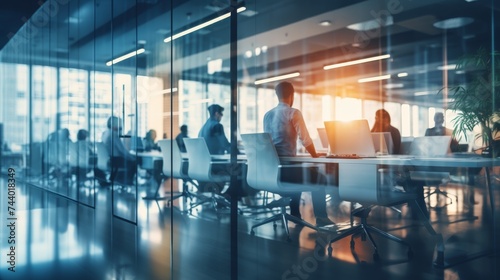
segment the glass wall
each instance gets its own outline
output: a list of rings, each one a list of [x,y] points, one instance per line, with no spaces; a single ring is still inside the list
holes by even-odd
[[[328,120],[367,119],[370,127],[374,124],[376,110],[383,108],[391,115],[392,125],[398,129],[405,140],[424,135],[427,128],[434,126],[434,112],[444,112],[447,128],[453,128],[460,111],[453,110],[453,92],[445,89],[457,85],[467,86],[473,78],[474,69],[456,68],[460,58],[484,48],[489,53],[499,47],[492,35],[497,27],[498,8],[493,2],[440,0],[422,1],[387,0],[349,1],[318,0],[313,3],[296,0],[211,1],[195,0],[153,1],[125,0],[84,0],[74,1],[52,0],[47,2],[1,51],[0,113],[1,170],[14,166],[28,183],[99,210],[96,200],[101,192],[109,194],[104,207],[110,207],[113,216],[139,226],[146,217],[159,216],[161,223],[173,216],[173,228],[163,223],[160,248],[170,256],[157,262],[151,272],[168,270],[175,280],[191,274],[193,266],[208,278],[227,279],[231,274],[230,259],[245,261],[244,249],[249,241],[274,259],[281,259],[280,252],[268,252],[261,241],[284,233],[278,228],[274,231],[264,226],[249,237],[249,228],[259,216],[235,216],[230,210],[210,212],[201,218],[210,223],[217,219],[221,224],[218,231],[210,231],[213,248],[227,264],[214,269],[208,264],[213,251],[197,252],[198,258],[186,257],[197,250],[185,230],[175,232],[176,222],[185,222],[184,217],[166,215],[142,197],[155,198],[170,195],[187,188],[195,192],[203,191],[193,185],[183,185],[182,181],[162,178],[161,151],[144,156],[143,152],[150,152],[144,137],[155,134],[154,140],[173,139],[180,133],[180,125],[187,125],[187,136],[195,138],[210,117],[208,107],[218,103],[224,110],[220,123],[228,140],[234,133],[238,141],[243,133],[264,132],[263,116],[278,104],[274,89],[280,79],[291,82],[295,88],[294,108],[300,109],[317,149],[320,144],[317,130]],[[473,142],[479,129],[455,136],[471,150],[485,146],[482,142]],[[255,263],[255,271],[237,271],[241,279],[259,277],[258,268],[269,263]],[[314,244],[303,240],[291,246],[312,251]],[[122,157],[114,140],[128,150],[124,162],[112,160]],[[226,167],[221,190],[227,188],[228,176],[236,174]],[[184,202],[176,200],[173,205],[183,210],[190,208]],[[286,267],[291,267],[304,260],[284,260]],[[288,270],[283,268],[270,278],[284,277]],[[231,24],[231,9],[237,9],[236,24]],[[240,236],[236,247],[229,242]],[[237,94],[233,97],[231,84],[236,86]],[[80,150],[80,141],[88,148]],[[204,228],[187,228],[198,232]]]

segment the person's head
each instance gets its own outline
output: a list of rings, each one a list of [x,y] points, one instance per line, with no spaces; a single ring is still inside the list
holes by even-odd
[[[434,118],[435,126],[438,127],[443,126],[444,120],[444,114],[441,112],[436,112],[434,116]]]
[[[188,126],[186,125],[182,125],[180,128],[181,133],[185,135],[187,135],[188,130]]]
[[[287,104],[291,106],[293,105],[294,99],[294,88],[292,84],[288,82],[281,82],[276,85],[275,90],[277,96],[279,101]]]
[[[146,134],[146,138],[154,141],[156,139],[157,135],[156,131],[154,129],[150,129]]]
[[[77,139],[78,141],[82,141],[87,139],[89,135],[88,131],[83,129],[80,129],[77,133]]]
[[[380,109],[376,111],[375,116],[375,121],[374,130],[381,132],[387,132],[390,126],[391,122],[391,118],[388,112],[384,109]]]
[[[65,128],[59,130],[59,138],[60,140],[64,140],[69,139],[70,134],[69,129]]]
[[[224,108],[217,104],[213,104],[209,106],[208,109],[210,116],[210,118],[212,118],[220,122],[223,115]]]
[[[112,116],[108,118],[107,123],[107,128],[113,130],[120,130],[121,128],[121,124],[120,118],[113,116]]]

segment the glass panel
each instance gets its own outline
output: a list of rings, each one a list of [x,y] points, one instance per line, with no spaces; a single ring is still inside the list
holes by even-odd
[[[319,257],[326,247],[321,237],[314,239],[308,229],[290,224],[290,237],[283,228],[267,224],[254,229],[255,236],[248,235],[257,220],[270,217],[266,203],[287,195],[266,193],[261,189],[252,189],[240,181],[237,185],[245,198],[229,197],[227,176],[237,173],[240,180],[245,178],[244,165],[216,170],[214,174],[222,177],[216,184],[205,178],[165,178],[173,172],[162,169],[163,154],[154,151],[154,141],[182,136],[197,138],[209,118],[222,125],[221,133],[231,141],[231,136],[264,131],[264,115],[279,104],[274,87],[282,80],[294,85],[294,108],[300,110],[315,147],[319,151],[318,127],[326,120],[367,119],[370,128],[374,127],[376,110],[385,109],[391,115],[391,124],[401,132],[405,142],[424,135],[427,128],[434,126],[434,113],[444,111],[446,128],[460,127],[462,111],[471,109],[460,105],[450,87],[461,86],[484,106],[471,111],[492,115],[497,84],[488,79],[495,70],[489,63],[485,70],[457,67],[464,55],[485,53],[488,59],[497,47],[498,6],[481,1],[404,1],[354,0],[306,2],[297,0],[250,0],[241,3],[236,25],[231,25],[228,5],[236,1],[178,0],[174,1],[137,0],[81,0],[77,1],[46,1],[45,5],[58,3],[57,10],[47,16],[47,10],[40,9],[0,52],[0,172],[14,166],[32,184],[72,200],[112,212],[123,224],[138,223],[138,230],[129,235],[134,245],[117,258],[117,267],[128,267],[145,243],[151,247],[151,270],[145,278],[193,279],[200,278],[229,279],[236,257],[240,264],[238,277],[243,279],[264,278],[326,278],[321,273],[330,269],[312,269],[326,258]],[[456,134],[459,141],[478,153],[488,145],[477,119],[474,128]],[[293,206],[294,214],[313,224],[318,221],[311,195],[303,194]],[[56,235],[50,233],[47,240],[38,240],[26,251],[31,257],[44,241],[60,244],[47,247],[48,256],[35,256],[35,262],[50,259],[64,251],[52,249],[75,244],[55,240]],[[80,149],[72,150],[82,131],[88,131],[89,166],[79,171]],[[328,218],[343,218],[338,194],[330,188],[326,194]],[[237,105],[231,109],[231,74],[237,74]],[[356,262],[355,256],[334,248],[333,257],[348,263]],[[238,202],[244,214],[237,217],[227,209],[227,199]],[[334,166],[320,166],[328,182],[335,180]],[[72,239],[75,232],[71,224],[56,234]],[[237,48],[234,54],[230,48],[230,31],[237,31]],[[101,187],[104,204],[95,205],[95,186]],[[300,141],[291,140],[298,148],[291,152],[307,152]],[[237,69],[230,69],[231,54],[237,55]],[[209,112],[212,104],[219,104],[225,111]],[[246,147],[236,140],[230,144],[244,152]],[[292,239],[291,246],[280,246],[282,239]],[[99,159],[99,147],[103,147],[108,156]],[[180,194],[182,198],[171,202],[165,199]],[[238,235],[238,253],[231,241]],[[231,150],[227,146],[217,153],[226,154]],[[202,233],[203,238],[193,238],[192,232]],[[180,125],[186,125],[186,133],[180,134]],[[66,218],[64,212],[59,221],[62,226]],[[472,91],[475,81],[482,86]],[[236,110],[236,118],[231,119],[231,110]],[[114,270],[107,276],[117,278]],[[230,129],[236,121],[238,129]],[[285,209],[291,214],[290,204]]]
[[[172,31],[165,34],[162,50],[171,51],[172,69],[166,69],[167,73],[172,76],[172,87],[178,87],[178,95],[172,95],[170,99],[164,102],[170,106],[164,108],[166,114],[165,123],[172,126],[172,138],[176,137],[180,125],[187,125],[189,138],[205,137],[204,152],[208,147],[211,153],[223,154],[231,152],[226,143],[219,143],[213,135],[218,134],[230,140],[231,136],[230,77],[229,69],[230,49],[230,20],[228,16],[228,2],[220,1],[209,2],[198,0],[174,2]],[[230,168],[225,161],[214,165],[210,177],[207,169],[198,164],[208,157],[196,152],[186,143],[186,150],[189,162],[188,173],[198,186],[183,185],[198,195],[204,192],[208,198],[204,200],[178,200],[179,207],[194,207],[196,201],[200,205],[193,208],[190,212],[199,218],[198,222],[190,224],[190,231],[203,232],[204,238],[212,241],[204,242],[199,239],[189,237],[188,233],[183,231],[182,219],[174,219],[174,224],[179,230],[172,231],[174,243],[173,254],[179,270],[174,270],[172,279],[183,278],[206,278],[229,279],[230,273],[230,251],[231,245],[229,204],[226,199],[231,192],[225,190],[229,185]],[[214,256],[211,252],[218,252],[220,258],[229,260],[224,264],[218,265],[218,271],[204,268],[202,275],[192,271],[192,267],[210,267]],[[185,248],[200,248],[205,247],[196,258]],[[210,113],[208,109],[216,103],[225,110],[215,110]],[[208,224],[216,220],[221,221],[216,230]],[[202,174],[196,174],[195,170],[207,170]],[[209,125],[222,130],[208,129]],[[191,160],[197,156],[201,156],[199,160]],[[225,191],[225,195],[220,195]]]
[[[137,43],[137,16],[135,6],[137,1],[133,0],[120,1],[113,0],[112,9],[112,54],[106,65],[112,68],[112,96],[111,127],[106,132],[107,136],[102,138],[108,148],[111,159],[110,163],[113,195],[113,215],[131,222],[137,222],[138,177],[136,176],[139,162],[137,155],[130,152],[132,149],[137,152],[141,143],[137,129],[137,89],[135,77],[137,73],[136,65],[137,61],[136,55],[140,55],[139,47]]]

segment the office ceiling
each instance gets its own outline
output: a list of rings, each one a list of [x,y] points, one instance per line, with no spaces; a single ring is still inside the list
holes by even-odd
[[[25,19],[29,19],[32,15],[45,1],[45,0],[40,1],[34,0],[16,0],[12,1],[2,1],[2,4],[0,6],[0,51],[9,40],[13,34],[15,34],[24,23]]]
[[[453,84],[464,82],[465,73],[437,69],[444,64],[453,64],[461,56],[482,46],[491,47],[492,27],[500,31],[500,18],[499,7],[490,7],[495,3],[489,0],[468,1],[464,0],[340,0],[316,0],[305,6],[303,0],[249,0],[244,2],[247,10],[238,17],[238,54],[239,80],[251,84],[257,79],[299,71],[300,76],[293,80],[297,88],[306,92],[398,101],[439,106],[448,101],[441,95],[435,94],[446,83]],[[144,45],[146,52],[135,59],[130,59],[117,64],[116,68],[169,79],[171,70],[187,79],[228,82],[230,29],[228,21],[214,24],[188,36],[177,39],[173,45],[162,42],[172,31],[176,33],[221,13],[230,1],[147,0],[115,1],[111,9],[111,1],[101,0],[70,1],[67,8],[61,9],[53,19],[57,24],[50,24],[54,34],[68,34],[68,36],[53,36],[41,30],[33,40],[36,53],[43,54],[33,60],[40,63],[84,67],[89,65],[98,70],[108,71],[104,62]],[[322,69],[325,65],[378,55],[390,52],[390,59],[326,71]],[[389,25],[380,29],[352,30],[346,26],[374,19],[386,21]],[[473,21],[461,28],[438,28],[434,24],[441,21],[460,17]],[[358,79],[390,73],[392,79],[382,82],[358,83]],[[207,74],[207,60],[222,59],[222,71]],[[253,50],[261,44],[267,46],[267,53],[249,58],[244,53]],[[329,26],[318,25],[324,19],[333,23]],[[492,10],[496,19],[495,25],[491,24]],[[404,77],[398,76],[402,71],[409,74]],[[171,68],[171,53],[175,58]],[[171,4],[175,11],[171,18]]]

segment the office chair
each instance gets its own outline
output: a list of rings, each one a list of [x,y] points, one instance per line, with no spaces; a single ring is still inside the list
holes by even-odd
[[[437,202],[435,206],[429,205],[430,207],[438,210],[445,207],[453,202],[452,195],[458,203],[458,197],[439,188],[451,181],[450,173],[454,169],[446,168],[441,168],[435,167],[431,168],[423,167],[415,167],[414,170],[410,171],[410,178],[411,180],[424,182],[428,187],[435,186],[435,190],[427,194],[424,198],[429,198],[433,195],[436,195],[436,200]],[[442,157],[450,152],[450,148],[451,136],[427,136],[423,137],[418,137],[414,139],[410,147],[409,154],[418,157]],[[444,196],[447,200],[445,205],[439,207],[440,196]]]
[[[83,142],[71,142],[69,145],[69,164],[72,171],[76,176],[76,183],[80,186],[84,186],[90,182],[91,177],[88,175],[92,169],[92,167],[90,164],[90,156],[89,151],[90,153],[89,147],[87,142]]]
[[[208,191],[211,193],[209,199],[202,199],[190,206],[190,207],[187,211],[191,212],[192,209],[202,204],[210,203],[217,212],[217,208],[230,208],[230,202],[222,196],[218,194],[230,180],[230,175],[228,166],[229,162],[227,161],[213,161],[204,138],[185,138],[184,142],[187,152],[189,165],[187,174],[192,180],[196,180],[198,183],[203,182],[208,182],[209,184]]]
[[[457,195],[451,194],[447,192],[440,189],[440,187],[445,185],[451,181],[450,172],[423,170],[417,170],[415,171],[410,171],[410,180],[423,181],[428,187],[430,191],[430,186],[435,186],[434,190],[428,192],[424,199],[429,198],[429,203],[429,207],[438,210],[443,208],[453,203],[453,196],[458,204],[458,199]],[[431,205],[430,203],[432,194],[436,196],[436,205]],[[444,205],[440,206],[440,196],[445,197],[447,201]]]
[[[252,236],[256,227],[272,222],[275,230],[276,228],[276,221],[282,221],[284,227],[286,231],[288,242],[290,239],[288,221],[294,222],[295,224],[308,227],[314,230],[318,230],[318,228],[303,220],[286,213],[286,207],[290,202],[290,198],[285,196],[302,192],[306,192],[325,187],[324,185],[319,186],[312,182],[298,183],[283,182],[281,176],[281,171],[286,168],[291,168],[298,169],[297,172],[306,171],[305,166],[297,165],[282,165],[272,141],[271,136],[267,133],[257,133],[253,134],[241,134],[244,145],[247,158],[248,169],[246,178],[249,186],[257,190],[262,190],[278,194],[284,198],[279,201],[269,204],[281,208],[281,212],[252,226],[251,231]]]
[[[43,159],[46,169],[46,174],[49,182],[54,180],[65,179],[69,179],[69,143],[61,141],[57,139],[47,139],[44,145],[44,154]]]
[[[194,198],[198,199],[202,199],[202,196],[199,196],[189,191],[189,184],[196,185],[196,184],[188,175],[188,161],[183,159],[179,148],[175,140],[167,139],[163,139],[158,141],[158,145],[161,150],[163,162],[162,171],[162,182],[159,184],[155,194],[157,194],[161,185],[163,184],[163,182],[170,178],[180,179],[183,181],[182,186],[182,190],[180,193],[172,194],[168,197],[156,197],[155,199],[167,200],[168,205],[170,206],[171,202],[182,197],[193,199]]]
[[[375,261],[379,260],[378,248],[373,238],[371,233],[376,233],[383,237],[404,245],[408,247],[407,255],[411,258],[413,253],[408,243],[397,237],[373,226],[368,224],[368,217],[371,210],[374,206],[381,206],[390,207],[407,203],[419,210],[418,212],[422,222],[431,235],[436,236],[436,234],[425,214],[417,202],[417,195],[404,192],[394,191],[392,184],[388,185],[381,183],[382,172],[387,172],[374,164],[344,163],[339,166],[339,196],[341,200],[361,203],[363,206],[353,210],[352,215],[361,219],[361,221],[358,225],[351,227],[329,241],[328,251],[328,255],[331,256],[333,250],[331,244],[346,237],[351,236],[350,246],[353,251],[355,247],[354,238],[360,234],[363,241],[368,237],[372,246],[375,250],[373,256]]]
[[[104,143],[102,142],[96,142],[95,144],[97,156],[97,169],[103,172],[105,177],[103,178],[98,178],[101,186],[105,186],[110,184],[110,156]]]

